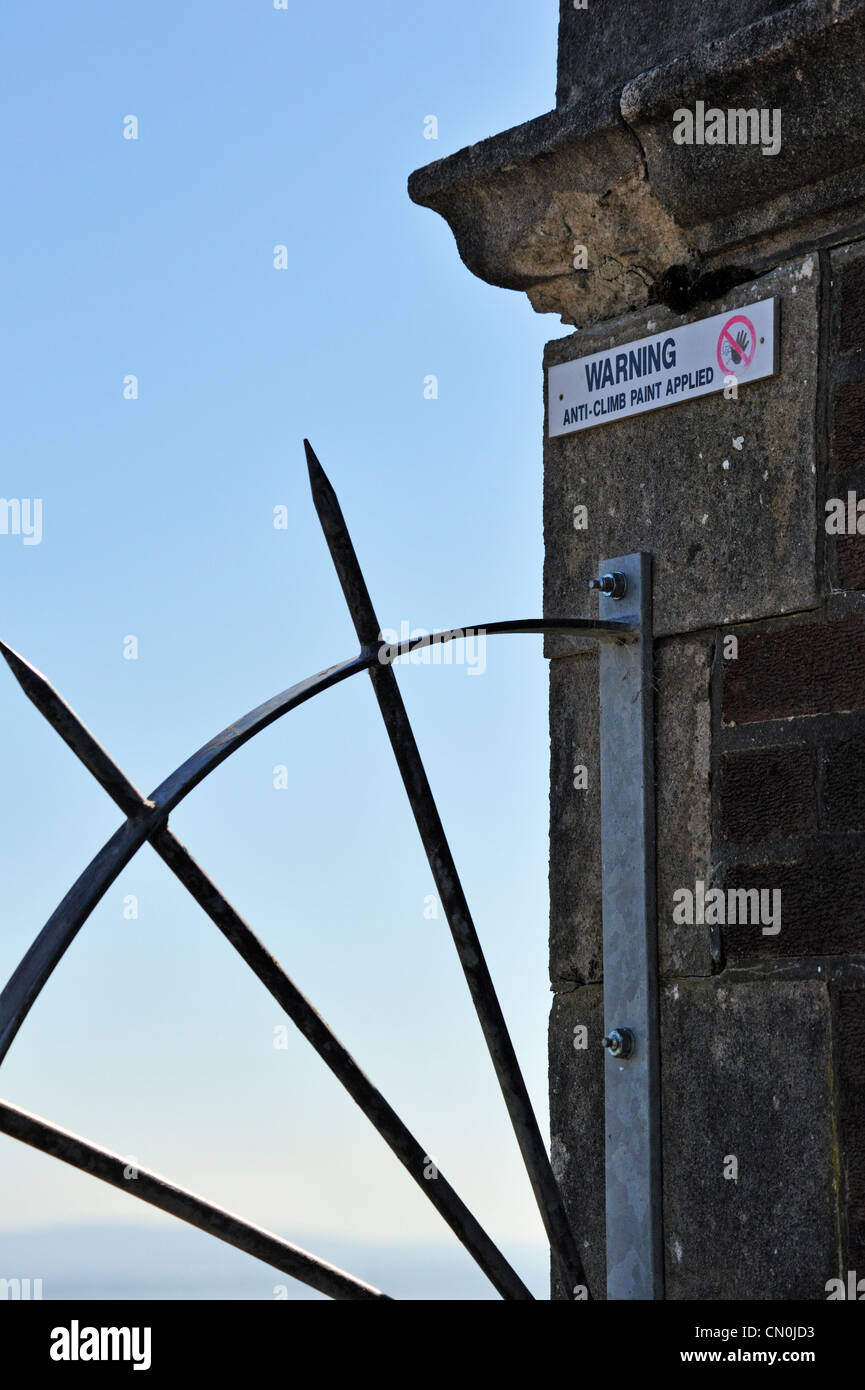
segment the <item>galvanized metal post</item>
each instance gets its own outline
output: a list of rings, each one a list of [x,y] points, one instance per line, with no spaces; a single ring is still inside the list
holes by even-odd
[[[663,1298],[657,959],[656,939],[651,556],[637,553],[605,561],[601,567],[600,618],[627,618],[639,622],[639,640],[600,645],[600,744],[602,831],[604,1003],[606,1032],[605,1097],[607,1298],[619,1300]]]

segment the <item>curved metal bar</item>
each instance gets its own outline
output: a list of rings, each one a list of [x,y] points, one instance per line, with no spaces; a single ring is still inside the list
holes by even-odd
[[[401,645],[382,663],[381,644],[370,643],[357,655],[305,679],[258,706],[220,732],[165,779],[149,798],[145,798],[125,779],[92,735],[93,755],[90,771],[130,818],[103,847],[72,886],[31,945],[0,994],[0,1064],[29,1011],[54,968],[95,906],[144,842],[152,837],[178,803],[218,766],[254,736],[294,708],[341,681],[375,665],[387,665],[405,650],[462,637],[468,629],[451,629]],[[486,633],[572,632],[589,637],[609,634],[615,638],[628,637],[629,625],[577,619],[526,619],[487,624]],[[27,694],[36,704],[35,687],[45,677],[9,646],[0,641],[0,651]],[[56,692],[56,712],[48,717],[61,736],[75,751],[74,734],[77,718]]]
[[[27,1111],[0,1100],[0,1131],[22,1141],[146,1202],[235,1247],[332,1298],[344,1300],[390,1300],[386,1294],[271,1232],[253,1225],[150,1171],[136,1168],[134,1178],[123,1176],[130,1166],[129,1159],[94,1144]]]
[[[424,648],[470,637],[509,634],[536,634],[559,633],[605,641],[636,641],[639,635],[638,626],[630,621],[552,618],[507,620],[441,631],[397,643],[381,643],[376,651],[380,665],[390,664],[400,656]]]
[[[300,1030],[375,1128],[504,1298],[526,1300],[533,1296],[439,1170],[435,1181],[427,1180],[428,1160],[426,1152],[302,993],[168,827],[164,825],[149,838],[154,849],[232,945]],[[131,815],[142,810],[143,797],[42,673],[0,642],[0,649],[23,691],[122,810]]]
[[[588,1287],[579,1252],[491,976],[391,664],[377,664],[369,667],[373,688],[470,993],[554,1257],[570,1287]],[[381,629],[336,495],[308,440],[304,441],[313,500],[354,626],[364,651],[374,649]]]
[[[166,820],[171,810],[216,767],[252,737],[294,707],[373,664],[374,655],[363,653],[301,681],[248,713],[208,742],[170,775],[106,843],[70,889],[29,948],[0,995],[0,1063],[28,1012],[61,957],[93,909],[139,848]]]
[[[4,1058],[27,1014],[65,951],[97,903],[139,848],[158,826],[160,816],[154,807],[148,814],[128,819],[101,849],[62,900],[24,955],[0,995],[0,1062]]]
[[[363,652],[303,680],[249,712],[213,738],[163,781],[149,798],[168,813],[211,772],[250,739],[288,712],[327,689],[368,668],[374,658],[369,652]]]

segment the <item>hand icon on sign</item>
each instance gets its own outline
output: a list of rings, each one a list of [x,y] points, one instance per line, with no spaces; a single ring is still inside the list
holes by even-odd
[[[749,342],[748,334],[744,329],[740,329],[736,335],[736,342],[740,352],[731,347],[731,354],[733,365],[738,366],[746,352]]]

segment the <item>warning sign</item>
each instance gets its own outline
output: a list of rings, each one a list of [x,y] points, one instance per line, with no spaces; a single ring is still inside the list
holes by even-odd
[[[772,376],[776,373],[778,316],[775,297],[747,306],[747,312],[721,314],[551,367],[548,373],[548,414],[550,438],[712,393]]]

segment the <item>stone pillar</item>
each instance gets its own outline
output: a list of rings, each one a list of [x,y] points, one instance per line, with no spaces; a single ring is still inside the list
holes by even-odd
[[[545,612],[581,616],[597,613],[586,586],[601,557],[646,549],[654,557],[658,899],[666,1298],[826,1299],[828,1281],[865,1266],[865,501],[859,533],[856,506],[865,486],[865,0],[742,0],[711,7],[698,0],[588,0],[585,10],[561,0],[557,108],[548,114],[419,171],[409,180],[411,197],[447,217],[465,265],[490,283],[525,291],[538,312],[555,312],[580,331],[547,344],[545,368],[775,296],[781,309],[778,373],[764,381],[552,438],[545,427]],[[584,1253],[593,1296],[604,1297],[603,981],[596,654],[575,641],[549,641],[551,757],[551,954],[550,1087],[553,1159]],[[691,925],[674,920],[674,894],[701,884],[780,891],[781,930],[765,934],[760,924]],[[781,143],[676,143],[677,114],[703,110],[755,111],[780,114]],[[574,1028],[588,1025],[588,1047],[574,1048]],[[576,765],[588,770],[587,788],[574,788]],[[587,526],[574,529],[576,506],[586,507]]]

